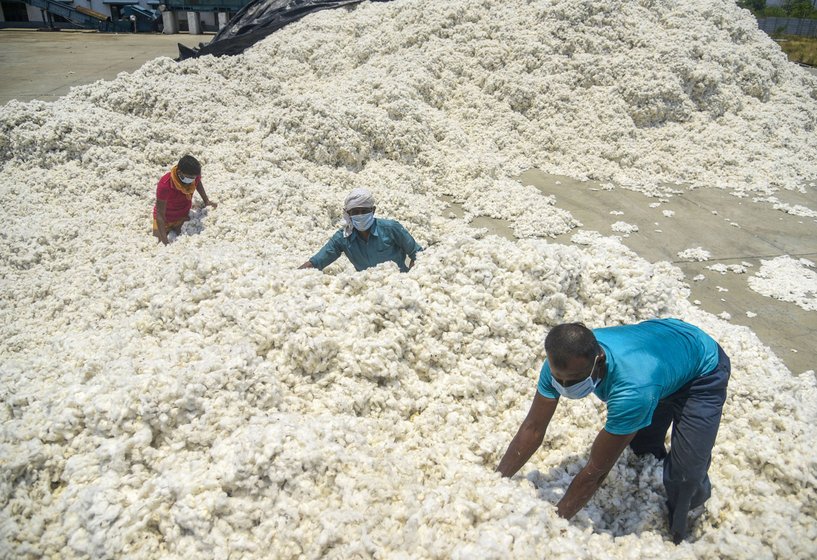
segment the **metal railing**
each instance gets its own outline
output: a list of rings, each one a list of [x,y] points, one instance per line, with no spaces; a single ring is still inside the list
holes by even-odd
[[[127,30],[127,24],[123,23],[100,19],[96,16],[81,12],[69,4],[55,0],[23,0],[27,3],[48,13],[64,18],[78,27],[110,32]]]

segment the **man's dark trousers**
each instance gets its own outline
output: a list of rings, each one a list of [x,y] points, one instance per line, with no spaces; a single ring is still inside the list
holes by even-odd
[[[689,382],[674,393],[659,402],[653,416],[651,425],[639,430],[630,444],[631,449],[639,456],[650,452],[664,461],[663,483],[667,491],[670,527],[673,539],[678,544],[685,536],[687,531],[686,522],[688,511],[703,504],[711,495],[711,484],[707,473],[711,460],[711,454],[718,431],[731,370],[730,359],[719,346],[719,362],[714,370]],[[665,450],[664,440],[671,422],[673,426],[669,455]]]

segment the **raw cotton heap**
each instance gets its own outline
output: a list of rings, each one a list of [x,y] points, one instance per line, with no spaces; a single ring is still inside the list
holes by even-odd
[[[0,255],[0,423],[0,555],[14,557],[214,557],[577,558],[814,557],[817,551],[816,385],[813,371],[795,377],[751,334],[690,306],[680,272],[667,263],[647,263],[614,240],[582,231],[568,248],[536,238],[567,232],[578,224],[552,200],[511,179],[526,166],[651,190],[664,181],[722,185],[767,195],[778,188],[803,188],[817,176],[814,140],[815,81],[790,65],[747,15],[728,2],[455,1],[407,0],[318,14],[285,29],[237,58],[150,62],[133,74],[75,89],[58,103],[11,103],[0,110]],[[493,471],[532,400],[546,329],[569,319],[600,327],[670,314],[699,324],[719,340],[734,361],[731,388],[711,471],[715,493],[686,543],[668,544],[659,463],[625,453],[591,503],[570,523],[557,517],[553,506],[586,459],[589,444],[603,423],[604,407],[594,397],[561,405],[544,445],[515,480],[502,480]],[[378,199],[378,214],[400,219],[427,249],[409,275],[387,265],[356,274],[345,260],[323,272],[294,270],[335,230],[345,192],[356,185],[372,188]],[[156,179],[187,151],[204,161],[204,181],[218,209],[196,210],[175,244],[159,247],[148,233]],[[468,227],[467,221],[480,214],[506,219],[520,239],[514,243]],[[465,217],[443,219],[446,194],[465,207]]]

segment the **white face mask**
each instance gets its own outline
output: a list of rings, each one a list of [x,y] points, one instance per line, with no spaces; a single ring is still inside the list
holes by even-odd
[[[365,231],[369,229],[373,224],[374,220],[373,216],[373,212],[359,215],[351,215],[350,218],[354,227],[359,231]]]
[[[597,355],[593,363],[589,376],[580,382],[571,385],[566,387],[561,385],[556,379],[552,377],[551,382],[552,385],[561,395],[571,399],[579,399],[591,394],[601,380],[593,380],[592,375],[596,365],[599,355]]]
[[[180,179],[182,183],[186,184],[190,184],[194,182],[196,178],[192,178],[186,177],[181,176]]]

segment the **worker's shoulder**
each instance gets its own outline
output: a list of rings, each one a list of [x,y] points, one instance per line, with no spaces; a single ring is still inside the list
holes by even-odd
[[[172,180],[171,179],[171,175],[168,171],[168,173],[162,176],[159,180],[156,187],[157,193],[163,193],[167,194],[168,192],[173,190]]]
[[[596,328],[593,329],[593,333],[610,334],[614,333],[619,334],[625,334],[646,331],[652,331],[669,327],[688,329],[700,330],[700,328],[676,318],[655,318],[635,323]]]
[[[665,329],[677,333],[695,333],[695,334],[708,336],[708,334],[699,327],[695,325],[677,318],[669,317],[666,318],[652,319],[639,324],[644,326],[649,329]]]
[[[391,230],[405,230],[405,227],[399,222],[395,220],[386,219],[382,218],[377,218],[377,225],[378,229]]]
[[[158,184],[160,186],[171,186],[171,174],[172,173],[168,172],[165,174],[159,179]]]
[[[344,235],[344,228],[342,227],[337,229],[330,238],[330,242],[337,242],[348,243],[349,239],[348,237]]]

